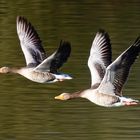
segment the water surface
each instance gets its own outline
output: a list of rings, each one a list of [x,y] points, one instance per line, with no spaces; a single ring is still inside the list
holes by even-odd
[[[18,1],[16,0],[6,2],[2,0],[0,4],[0,66],[16,66],[20,67],[25,65],[24,57],[22,53],[16,31],[16,19],[17,15],[25,16],[33,24],[42,40],[43,45],[49,56],[57,47],[61,39],[69,40],[72,45],[72,54],[68,61],[63,67],[61,71],[68,73],[74,77],[73,80],[60,83],[50,84],[41,84],[32,82],[18,75],[11,74],[5,75],[0,75],[0,139],[5,140],[72,140],[113,140],[140,140],[140,106],[113,108],[105,108],[97,106],[86,100],[82,99],[77,99],[64,102],[54,100],[54,97],[62,92],[72,92],[90,87],[90,74],[87,65],[87,61],[92,41],[96,32],[100,28],[106,29],[109,32],[112,44],[113,52],[113,60],[133,42],[138,35],[140,35],[140,0],[135,0],[131,2],[118,0],[119,1],[102,1],[102,2],[95,0],[69,1],[63,0],[59,1],[43,0]],[[127,83],[123,91],[125,95],[140,100],[139,74],[140,64],[139,59],[133,66]]]

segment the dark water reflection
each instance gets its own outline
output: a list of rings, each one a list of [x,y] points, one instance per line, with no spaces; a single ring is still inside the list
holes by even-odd
[[[68,1],[64,0],[58,1],[45,0],[17,1],[15,0],[7,2],[3,1],[0,2],[0,60],[1,66],[5,65],[12,66],[24,66],[25,64],[22,52],[19,46],[19,42],[17,37],[15,20],[17,15],[22,15],[28,18],[36,28],[43,42],[48,54],[52,53],[59,43],[60,39],[66,39],[72,42],[72,54],[68,62],[62,69],[64,71],[71,74],[74,78],[73,80],[54,84],[42,84],[34,83],[18,75],[14,75],[10,74],[6,75],[0,75],[0,90],[0,139],[7,140],[72,140],[91,140],[89,139],[96,140],[118,140],[140,140],[140,117],[139,106],[134,107],[108,108],[99,107],[86,100],[81,99],[73,100],[65,102],[55,101],[53,97],[65,91],[70,92],[89,87],[90,83],[90,74],[87,65],[87,60],[92,40],[98,28],[105,28],[110,34],[113,46],[113,58],[120,54],[123,50],[127,48],[140,33],[140,4],[139,0],[135,0],[131,2],[125,1],[104,1],[102,2],[89,0],[85,1]],[[127,84],[125,87],[124,94],[126,95],[140,100],[139,75],[140,64],[138,60],[133,67]]]

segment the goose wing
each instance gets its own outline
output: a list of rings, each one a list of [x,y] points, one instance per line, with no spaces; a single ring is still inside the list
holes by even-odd
[[[42,62],[46,57],[45,51],[44,50],[41,44],[41,41],[36,31],[33,26],[32,26],[30,22],[28,22],[26,18],[19,16],[17,18],[17,32],[20,42],[21,47],[25,57],[27,67],[28,66],[36,66]]]
[[[58,70],[67,60],[70,55],[71,51],[71,44],[67,41],[62,41],[61,39],[60,43],[59,48],[50,56],[46,59],[39,65],[35,68],[35,70],[48,71],[53,72],[51,73],[55,73],[57,72],[57,68]]]
[[[121,92],[122,88],[126,81],[129,74],[129,73],[131,66],[132,65],[139,54],[140,52],[140,37],[138,37],[132,45],[117,58],[113,63],[108,66],[104,77],[99,87],[99,92],[103,93],[119,95],[120,96],[122,96]]]
[[[105,72],[105,71],[107,67],[111,62],[112,57],[112,53],[110,39],[108,33],[101,29],[96,33],[96,35],[94,39],[91,47],[90,54],[88,61],[88,65],[91,73],[91,87],[93,88],[97,88],[97,87],[102,80],[104,76]]]

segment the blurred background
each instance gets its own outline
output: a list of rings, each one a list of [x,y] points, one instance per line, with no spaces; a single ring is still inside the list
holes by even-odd
[[[140,35],[140,0],[106,0],[102,1],[96,0],[73,0],[69,1],[65,0],[61,0],[57,1],[53,0],[24,0],[20,1],[16,0],[9,1],[1,0],[0,3],[0,67],[4,66],[19,67],[25,66],[25,62],[23,54],[21,50],[16,30],[16,18],[18,15],[25,16],[30,21],[37,31],[41,39],[48,56],[55,51],[59,44],[61,39],[70,41],[72,46],[72,52],[70,57],[60,70],[71,75],[74,80],[65,81],[60,83],[50,84],[41,84],[30,81],[19,75],[11,74],[0,74],[0,139],[5,140],[79,140],[130,140],[140,140],[140,106],[113,108],[106,108],[100,107],[84,99],[78,99],[61,102],[53,99],[55,96],[63,92],[74,92],[80,90],[85,89],[90,87],[90,73],[87,64],[90,48],[95,35],[99,28],[105,29],[109,33],[112,45],[113,59],[114,59],[123,51],[131,45],[138,35]],[[139,72],[140,66],[140,60],[137,60],[132,67],[127,84],[124,86],[123,95],[140,100],[140,86],[139,88],[140,78]]]

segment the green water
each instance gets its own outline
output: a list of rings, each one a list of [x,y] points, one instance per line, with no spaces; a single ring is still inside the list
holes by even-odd
[[[115,108],[107,108],[99,107],[84,99],[77,99],[63,102],[54,100],[54,97],[62,92],[72,92],[90,87],[90,74],[87,65],[87,61],[92,41],[96,32],[100,28],[102,28],[109,32],[112,44],[113,54],[113,59],[114,59],[133,42],[138,35],[140,35],[140,1],[138,0],[131,1],[121,0],[116,1],[114,0],[103,1],[91,0],[82,0],[72,1],[62,0],[58,1],[52,0],[32,0],[28,1],[24,0],[20,1],[14,0],[5,2],[4,0],[1,0],[0,5],[0,66],[16,66],[20,67],[25,65],[24,57],[20,47],[16,31],[16,17],[20,15],[24,16],[33,24],[42,40],[45,49],[48,55],[52,53],[57,47],[61,38],[70,41],[72,45],[72,54],[68,61],[60,70],[69,74],[75,78],[73,80],[52,84],[40,84],[32,82],[18,75],[11,74],[5,75],[0,75],[0,139],[3,140],[119,140],[140,140],[140,106]],[[140,89],[139,85],[140,81],[139,71],[140,67],[140,60],[137,60],[133,66],[127,83],[123,91],[125,96],[131,97],[140,100]]]

